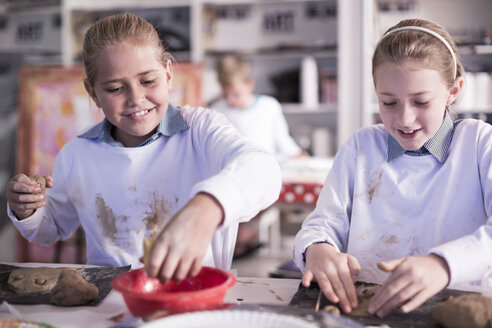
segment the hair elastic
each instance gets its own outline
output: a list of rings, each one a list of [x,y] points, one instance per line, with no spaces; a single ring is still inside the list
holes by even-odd
[[[428,34],[433,36],[441,41],[446,47],[450,53],[452,57],[454,64],[454,76],[456,79],[457,75],[457,62],[455,54],[452,48],[448,42],[439,34],[427,28],[422,27],[418,26],[403,26],[405,27],[400,27],[389,31],[381,37],[377,44],[376,45],[375,49],[376,49],[381,41],[387,36],[394,33],[401,31],[407,30],[411,30],[420,31]]]

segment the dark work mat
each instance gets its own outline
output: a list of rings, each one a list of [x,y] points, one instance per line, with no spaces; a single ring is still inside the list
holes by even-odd
[[[437,303],[446,299],[451,296],[456,296],[470,293],[449,289],[445,289],[415,310],[409,313],[403,313],[396,310],[383,318],[379,318],[375,316],[353,316],[342,314],[342,317],[349,318],[364,325],[387,325],[391,327],[414,327],[418,328],[441,327],[432,317],[431,313],[433,306]],[[307,288],[300,284],[298,290],[290,302],[289,306],[294,307],[314,309],[316,304],[320,289],[317,283],[313,282],[309,288]],[[320,312],[327,305],[333,305],[323,294],[320,303]],[[367,283],[361,282],[357,282],[355,287],[374,285]]]
[[[71,268],[78,272],[84,279],[98,287],[99,293],[96,299],[84,305],[85,306],[94,306],[99,304],[107,295],[111,290],[111,281],[117,276],[129,270],[131,266],[126,266],[122,267],[103,267]],[[30,267],[20,267],[2,264],[0,264],[0,302],[5,301],[12,304],[52,304],[50,300],[51,296],[49,292],[42,292],[23,295],[18,295],[9,289],[8,284],[8,278],[11,271],[18,269],[25,269]],[[43,268],[43,265],[38,266]]]

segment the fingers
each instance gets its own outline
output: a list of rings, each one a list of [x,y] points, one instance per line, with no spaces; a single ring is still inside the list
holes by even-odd
[[[306,269],[303,275],[302,280],[302,285],[307,288],[310,287],[311,283],[312,280],[313,282],[314,277],[313,272],[310,270]]]
[[[408,313],[416,309],[432,296],[434,295],[430,293],[426,293],[425,291],[420,291],[422,292],[417,292],[408,302],[401,306],[401,311],[404,313]]]
[[[379,262],[378,267],[382,270],[387,272],[394,272],[388,277],[387,279],[381,288],[379,289],[371,300],[368,307],[367,311],[372,314],[375,314],[381,317],[388,313],[388,307],[394,304],[395,300],[391,300],[408,284],[404,279],[399,281],[400,274],[394,271],[397,267],[396,263],[402,263],[398,260],[391,260],[393,261]]]
[[[52,176],[44,176],[44,177],[46,181],[46,187],[49,188],[53,188],[54,184],[54,181]]]
[[[317,277],[317,279],[320,289],[322,290],[324,294],[331,302],[336,303],[340,302],[340,299],[337,294],[337,288],[334,287],[332,282],[331,281],[326,275],[322,275],[322,276]],[[341,285],[340,281],[337,286],[341,286]]]
[[[399,281],[391,286],[386,288],[386,290],[380,289],[373,298],[370,303],[368,308],[368,312],[376,315],[381,318],[385,316],[413,297],[419,290],[417,286],[413,284],[404,285],[403,282]]]
[[[161,282],[165,283],[171,280],[179,282],[189,276],[195,276],[200,272],[201,268],[202,258],[193,256],[193,254],[187,253],[184,248],[178,247],[171,248],[168,244],[157,239],[152,249],[147,267],[147,272],[150,277],[158,277]]]
[[[319,276],[320,276],[317,280],[320,288],[324,294],[331,302],[336,303],[340,302],[342,309],[346,312],[350,312],[351,310],[350,306],[347,306],[349,302],[348,303],[344,288],[344,284],[338,279],[338,281],[334,283],[324,274],[320,273]],[[302,280],[302,284],[307,288],[309,287],[314,278],[314,273],[310,270],[306,270],[303,275]],[[341,297],[337,296],[341,293]],[[354,291],[355,294],[355,288]]]
[[[7,193],[8,192],[13,193],[39,193],[41,192],[41,188],[39,183],[35,181],[30,179],[30,178],[23,174],[18,174],[11,179],[8,185]]]
[[[175,273],[180,263],[180,259],[179,257],[172,254],[168,254],[165,259],[162,266],[160,273],[158,277],[159,279],[163,284],[171,280],[179,281],[180,280],[173,279],[175,275]]]
[[[193,261],[187,258],[182,258],[182,259],[177,267],[172,278],[175,282],[179,282],[185,279],[189,274],[190,273],[193,262]]]
[[[160,273],[163,262],[166,257],[167,253],[167,245],[158,240],[157,239],[152,247],[149,258],[147,268],[147,274],[151,277],[157,277]]]
[[[353,257],[349,255],[347,258],[347,266],[349,271],[347,274],[343,274],[341,277],[348,299],[352,308],[356,308],[358,305],[357,295],[354,283],[357,279],[358,275],[360,272],[360,266],[357,260]]]
[[[377,267],[378,265],[378,268],[386,272],[391,272],[399,265],[403,262],[405,258],[399,258],[401,259],[397,259],[383,262],[378,262]]]
[[[197,275],[200,271],[202,266],[202,261],[198,260],[194,260],[196,261],[193,261],[193,264],[191,268],[190,275],[193,277]]]
[[[40,193],[42,192],[40,184],[23,174],[18,174],[10,180],[7,187],[6,197],[10,208],[19,219],[23,219],[32,215],[35,210],[46,205],[45,195]]]
[[[327,270],[327,274],[321,274],[317,279],[321,289],[327,298],[334,303],[339,303],[342,310],[346,313],[350,313],[353,307],[357,307],[357,298],[354,285],[348,272],[333,270]]]
[[[350,255],[348,255],[347,263],[348,263],[349,268],[352,280],[352,281],[354,284],[357,280],[359,273],[360,275],[361,268],[359,263],[356,258]]]

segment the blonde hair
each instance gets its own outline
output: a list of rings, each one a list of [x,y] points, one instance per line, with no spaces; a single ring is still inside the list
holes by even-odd
[[[147,45],[153,48],[159,60],[166,68],[169,61],[173,62],[173,58],[171,54],[166,51],[154,27],[147,21],[141,17],[127,13],[112,15],[101,19],[92,25],[85,34],[83,48],[83,61],[88,83],[93,87],[97,73],[95,63],[96,59],[101,52],[118,44],[126,40],[130,39],[141,45]]]
[[[407,19],[390,28],[385,34],[395,29],[407,26],[416,26],[428,29],[438,34],[448,42],[456,58],[456,65],[450,52],[444,43],[436,37],[424,32],[415,30],[402,30],[382,37],[374,52],[372,60],[372,71],[374,83],[376,83],[374,76],[376,69],[380,64],[389,62],[393,63],[397,63],[402,60],[410,58],[421,60],[425,67],[436,70],[439,72],[443,80],[449,89],[453,86],[456,78],[464,75],[464,70],[461,63],[457,47],[451,36],[443,27],[436,23],[427,20],[419,19]]]
[[[217,73],[219,82],[222,87],[231,85],[234,81],[239,80],[244,81],[248,81],[252,80],[251,69],[249,64],[245,60],[238,56],[232,55],[226,55],[220,59],[217,65]]]

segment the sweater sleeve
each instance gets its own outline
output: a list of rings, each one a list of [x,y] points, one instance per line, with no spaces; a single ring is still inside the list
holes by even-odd
[[[486,222],[471,234],[462,237],[456,240],[434,247],[429,251],[442,257],[446,260],[450,270],[450,285],[460,284],[474,282],[484,285],[488,285],[492,286],[492,168],[492,129],[485,123],[481,123],[477,139],[477,159],[483,198],[484,207],[487,218]]]
[[[349,142],[338,151],[331,169],[326,179],[320,194],[314,211],[310,213],[302,225],[301,229],[297,234],[294,241],[293,260],[303,272],[305,268],[305,262],[304,255],[307,248],[316,243],[325,242],[334,246],[338,251],[345,252],[347,248],[347,241],[349,232],[352,203],[353,186],[355,167],[355,156]]]
[[[262,210],[269,206],[278,199],[281,186],[281,173],[279,165],[274,156],[239,135],[237,131],[222,114],[207,110],[201,110],[192,118],[193,140],[200,153],[204,167],[209,173],[209,177],[193,186],[191,196],[203,191],[214,196],[223,207],[225,215],[223,226],[227,226],[233,223],[249,220]]]
[[[58,240],[67,238],[76,230],[79,225],[79,221],[75,209],[72,204],[66,191],[66,181],[68,181],[65,171],[67,167],[66,152],[62,149],[56,158],[53,173],[54,187],[46,189],[46,200],[47,204],[45,207],[37,209],[30,217],[19,221],[8,207],[8,214],[15,226],[24,238],[31,242],[46,246],[52,245]]]

